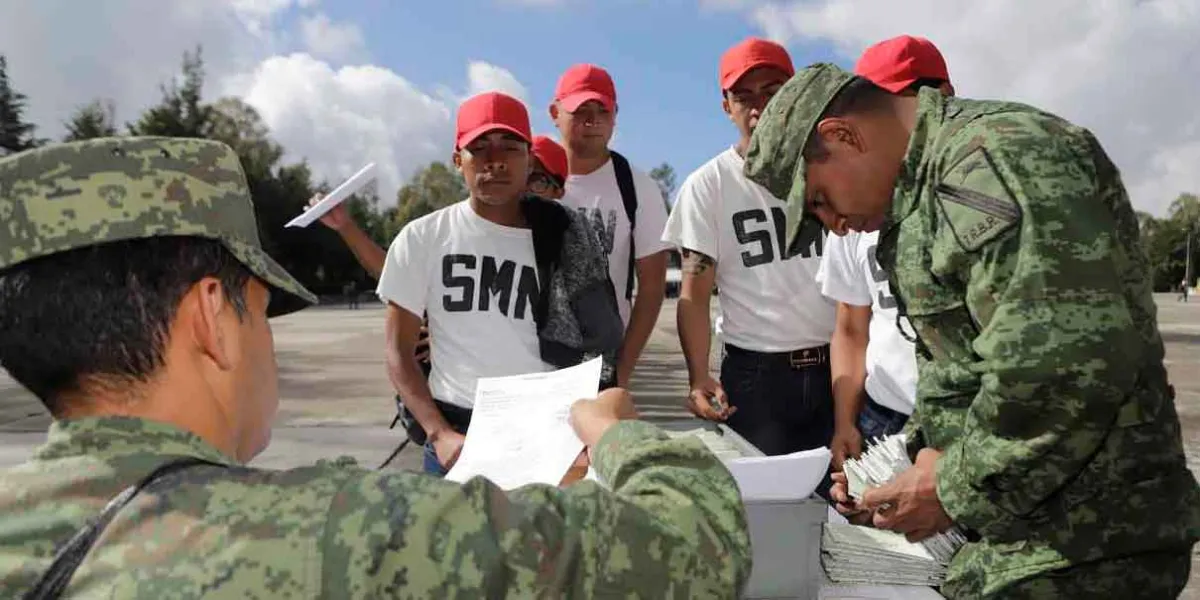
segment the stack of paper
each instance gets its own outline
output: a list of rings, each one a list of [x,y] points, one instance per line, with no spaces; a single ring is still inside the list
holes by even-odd
[[[906,437],[902,434],[868,440],[868,450],[858,459],[847,459],[844,463],[844,471],[847,477],[848,492],[853,499],[860,500],[867,489],[885,484],[912,466],[906,451]],[[967,542],[961,530],[956,526],[944,532],[935,535],[920,542],[933,558],[943,563],[948,563],[961,546]]]
[[[908,542],[903,535],[867,527],[846,524],[826,523],[823,527],[821,555],[822,566],[830,580],[842,584],[854,584],[940,586],[945,577],[947,563],[936,559],[921,545]]]

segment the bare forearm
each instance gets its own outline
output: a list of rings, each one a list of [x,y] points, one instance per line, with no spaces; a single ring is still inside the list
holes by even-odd
[[[683,272],[680,297],[677,308],[677,326],[689,374],[690,381],[693,385],[707,377],[709,373],[709,355],[711,348],[711,326],[710,307],[713,288],[715,284],[715,260],[706,254],[684,247],[681,251]]]
[[[658,290],[652,289],[640,288],[632,308],[630,321],[619,354],[619,363],[624,369],[624,373],[631,373],[653,330],[662,305],[664,291],[661,283],[656,286]]]
[[[350,223],[344,227],[338,232],[344,243],[351,251],[359,263],[373,278],[378,279],[381,274],[386,256],[386,252],[357,225]]]
[[[831,371],[835,409],[835,423],[839,426],[854,426],[860,413],[865,396],[865,360],[867,337],[865,329],[847,326],[844,320],[852,318],[843,304],[838,310],[838,325],[835,329],[831,342]]]
[[[389,378],[403,401],[405,407],[431,438],[437,432],[450,426],[434,402],[426,379],[412,351],[401,355],[402,350],[398,349],[391,352],[388,361]]]
[[[709,298],[692,298],[680,296],[677,309],[677,325],[683,351],[689,374],[689,379],[693,384],[709,374],[709,357],[711,349],[711,324]]]
[[[638,291],[632,306],[630,321],[618,357],[618,372],[621,383],[630,375],[656,324],[665,293],[666,257],[665,251],[642,259],[637,262]]]

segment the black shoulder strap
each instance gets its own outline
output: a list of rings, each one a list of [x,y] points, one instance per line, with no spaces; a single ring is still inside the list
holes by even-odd
[[[558,267],[566,230],[569,225],[569,215],[561,204],[533,196],[527,196],[521,200],[522,211],[527,223],[531,228],[538,273],[538,303],[533,308],[535,322],[539,332],[543,328],[548,313],[550,282],[553,272]]]
[[[628,263],[628,269],[625,295],[627,299],[632,299],[634,285],[636,252],[634,243],[636,227],[636,217],[638,201],[631,168],[628,160],[616,151],[610,151],[618,186],[628,220],[630,224],[630,249]]]
[[[59,598],[67,586],[79,566],[99,536],[112,520],[117,512],[126,505],[140,492],[162,477],[177,471],[200,465],[227,466],[222,464],[195,457],[185,457],[170,461],[156,469],[135,484],[127,488],[109,502],[101,513],[82,528],[65,544],[58,549],[51,565],[41,576],[32,589],[23,596],[23,600],[45,600]]]

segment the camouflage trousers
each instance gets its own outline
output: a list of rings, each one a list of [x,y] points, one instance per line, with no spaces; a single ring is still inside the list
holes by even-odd
[[[1173,600],[1178,597],[1188,582],[1191,565],[1191,551],[1151,553],[1077,566],[1047,573],[1031,579],[1021,581],[986,597],[990,600],[1077,600],[1090,599],[1103,600]],[[947,585],[940,591],[947,599],[978,598],[975,590],[956,590]]]

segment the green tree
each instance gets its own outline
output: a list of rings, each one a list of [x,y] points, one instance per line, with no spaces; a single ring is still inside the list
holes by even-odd
[[[207,137],[210,131],[213,108],[202,103],[204,73],[201,47],[197,47],[193,53],[184,53],[181,76],[182,84],[176,81],[161,86],[162,99],[159,104],[147,110],[137,122],[128,126],[131,134],[182,137]]]
[[[413,175],[409,182],[397,191],[397,210],[393,219],[393,228],[397,231],[407,223],[422,216],[465,199],[468,193],[464,180],[458,172],[443,162],[433,162],[425,168]]]
[[[226,97],[202,108],[207,110],[206,137],[220,141],[232,147],[238,154],[247,173],[248,178],[269,178],[284,154],[284,149],[271,139],[269,130],[256,109],[237,98]]]
[[[115,104],[110,100],[104,101],[97,99],[79,108],[71,118],[65,124],[68,133],[64,136],[64,142],[77,141],[103,137],[115,136],[117,132],[115,121]]]
[[[1174,291],[1185,277],[1189,230],[1192,234],[1192,273],[1194,281],[1197,271],[1196,259],[1200,256],[1200,203],[1200,197],[1189,192],[1179,195],[1170,205],[1167,216],[1160,219],[1143,212],[1137,213],[1141,240],[1152,269],[1154,289],[1158,291]]]
[[[0,155],[10,153],[20,152],[40,145],[47,141],[35,137],[36,126],[24,120],[24,114],[27,107],[27,97],[13,87],[8,75],[7,60],[5,56],[0,55]]]
[[[657,182],[663,195],[667,211],[670,212],[672,206],[671,201],[676,190],[676,175],[672,166],[665,162],[650,171],[649,176]]]

